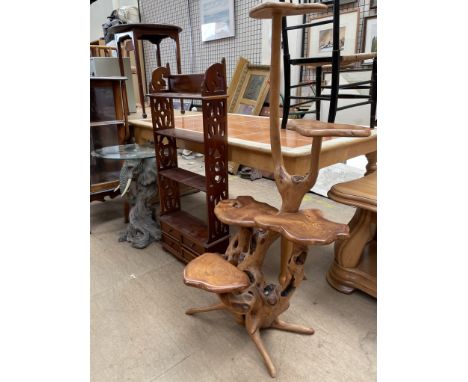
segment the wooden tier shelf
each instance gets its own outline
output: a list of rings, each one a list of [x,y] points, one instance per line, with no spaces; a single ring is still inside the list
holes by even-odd
[[[206,192],[206,182],[205,177],[196,173],[180,168],[173,168],[171,169],[161,170],[159,173],[160,175],[194,188],[201,191]]]
[[[111,120],[107,121],[101,121],[91,122],[90,125],[92,127],[106,126],[117,125],[121,125],[127,123],[123,120]]]
[[[120,174],[120,170],[94,170],[93,166],[91,166],[90,181],[91,179],[91,192],[101,192],[105,190],[112,190],[116,188],[120,183],[119,178]]]
[[[224,253],[227,247],[229,239],[229,235],[208,244],[208,227],[203,221],[184,211],[179,210],[160,217],[162,236],[162,242],[163,248],[180,260],[186,263],[206,252],[215,252]]]
[[[228,197],[227,151],[227,111],[226,107],[227,89],[225,75],[225,63],[212,64],[203,74],[171,75],[169,67],[160,67],[155,69],[152,74],[150,101],[152,116],[157,168],[159,179],[158,183],[161,206],[161,224],[163,248],[185,263],[206,252],[217,252],[224,253],[229,241],[229,227],[218,220],[214,213],[215,205]],[[203,133],[184,130],[175,129],[173,104],[168,98],[194,98],[202,100],[203,120]],[[176,138],[199,144],[205,157],[205,176],[178,168]],[[180,189],[181,184],[206,192],[207,223],[181,210]]]
[[[201,134],[197,132],[186,130],[176,129],[170,128],[168,129],[164,129],[158,130],[157,129],[156,134],[163,136],[178,138],[198,143],[203,143],[204,141],[203,134]]]
[[[227,98],[227,95],[203,95],[199,92],[195,93],[181,92],[182,93],[174,92],[159,92],[157,93],[151,93],[150,92],[149,97],[160,97],[172,99],[186,98],[189,99],[206,100],[223,98]]]

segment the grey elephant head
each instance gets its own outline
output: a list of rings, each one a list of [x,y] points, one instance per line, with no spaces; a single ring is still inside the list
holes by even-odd
[[[120,173],[120,188],[121,196],[124,196],[128,191],[133,180],[137,180],[140,185],[146,186],[156,181],[156,176],[157,174],[155,161],[146,159],[147,160],[136,160],[127,160],[125,161]]]

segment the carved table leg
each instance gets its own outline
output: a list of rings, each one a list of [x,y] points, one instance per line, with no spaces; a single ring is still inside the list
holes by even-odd
[[[368,175],[376,171],[377,169],[377,151],[373,152],[366,154],[366,156],[368,163],[366,166],[366,171],[365,175]]]
[[[156,183],[156,166],[154,157],[141,160],[126,160],[121,170],[120,180],[121,186],[121,193],[126,196],[130,206],[129,219],[129,223],[126,230],[120,234],[119,241],[127,241],[132,243],[132,247],[141,249],[147,247],[152,241],[161,239],[161,232],[158,223],[153,218],[153,208],[155,204],[158,190]]]
[[[349,224],[350,228],[350,238],[335,242],[335,258],[327,274],[327,281],[336,289],[344,293],[351,293],[357,288],[375,297],[376,297],[376,277],[371,269],[360,269],[359,267],[362,262],[366,245],[374,238],[376,227],[376,213],[374,212],[358,208],[354,216]],[[376,256],[370,250],[368,256]],[[376,268],[374,263],[374,267],[368,266],[365,268]],[[375,257],[371,260],[375,262]]]

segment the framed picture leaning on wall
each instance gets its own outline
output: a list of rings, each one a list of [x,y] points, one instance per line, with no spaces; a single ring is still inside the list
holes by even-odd
[[[340,15],[340,46],[341,54],[344,55],[352,54],[356,53],[357,45],[359,18],[359,8],[348,12],[342,13]],[[333,23],[314,26],[309,29],[309,38],[308,57],[327,57],[331,56],[333,48]],[[314,18],[312,22],[319,21],[333,20],[333,16],[325,16],[327,17]]]
[[[377,52],[377,16],[369,16],[364,19],[364,26],[362,43],[362,47],[361,51],[364,53]],[[366,60],[362,63],[366,65],[372,64],[373,60],[372,59]]]
[[[239,88],[239,95],[234,109],[234,113],[253,115],[259,115],[260,112],[269,90],[269,66],[255,65],[249,65],[247,71]]]
[[[235,36],[234,15],[234,0],[200,0],[200,9],[201,25],[202,41],[204,42]]]

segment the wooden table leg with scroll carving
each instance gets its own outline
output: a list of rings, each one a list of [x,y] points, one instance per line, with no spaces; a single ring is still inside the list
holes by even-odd
[[[356,288],[375,297],[377,296],[377,268],[376,245],[377,217],[377,171],[356,180],[337,184],[330,189],[328,196],[338,202],[357,207],[355,214],[349,223],[350,229],[350,238],[339,240],[335,243],[335,258],[327,274],[327,281],[336,289],[344,293],[352,293]]]
[[[366,154],[366,157],[368,162],[366,166],[366,171],[365,175],[368,175],[376,171],[377,169],[377,151],[376,151],[368,154]]]
[[[298,210],[306,192],[311,189],[317,178],[319,167],[319,159],[323,137],[334,136],[370,136],[370,129],[355,126],[332,124],[309,120],[293,128],[300,134],[312,139],[309,170],[306,176],[291,175],[286,170],[281,149],[279,105],[281,24],[282,16],[302,14],[327,10],[327,6],[320,4],[264,3],[253,8],[249,15],[254,18],[272,18],[270,93],[270,138],[275,181],[283,203],[279,210],[267,204],[256,201],[251,196],[240,196],[235,199],[221,200],[213,211],[222,223],[240,228],[231,239],[225,254],[207,253],[192,260],[184,270],[184,283],[218,295],[222,305],[218,304],[203,308],[188,309],[187,314],[216,310],[224,308],[230,312],[238,323],[243,325],[260,353],[271,376],[275,378],[277,371],[260,335],[261,329],[274,329],[308,335],[314,334],[314,329],[282,321],[279,316],[289,308],[291,297],[304,279],[304,265],[308,252],[308,246],[329,244],[337,239],[347,237],[349,229],[347,225],[335,223],[323,218],[321,211],[316,209]],[[281,261],[278,284],[268,283],[262,271],[263,261],[273,243],[281,238]]]
[[[340,240],[335,243],[335,259],[330,268],[327,274],[327,280],[335,289],[347,294],[351,293],[357,288],[364,291],[374,297],[376,297],[376,285],[377,281],[375,273],[377,259],[376,258],[375,244],[371,245],[376,233],[376,220],[377,216],[375,212],[370,211],[359,208],[349,224],[350,228],[350,237],[346,239]]]

